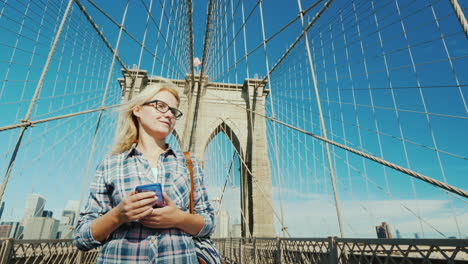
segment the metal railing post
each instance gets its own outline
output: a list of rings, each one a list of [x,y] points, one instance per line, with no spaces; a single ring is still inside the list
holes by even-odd
[[[338,263],[338,261],[337,240],[336,242],[337,237],[328,237],[329,251],[329,262],[327,263],[333,264]]]
[[[232,240],[233,240],[231,236],[230,241],[230,247],[228,248],[230,248],[229,252],[230,250],[229,255],[231,262],[233,258],[232,250],[233,252],[233,244]]]
[[[0,254],[1,252],[0,259],[0,264],[5,264],[10,263],[11,256],[14,251],[13,252],[14,239],[9,238],[11,239],[2,240],[2,245],[0,245]]]
[[[277,237],[276,246],[276,251],[275,262],[276,264],[280,264],[281,262],[281,238]]]
[[[256,238],[253,238],[253,249],[254,255],[253,253],[254,257],[253,255],[254,259],[254,264],[257,264],[257,253],[256,242]]]
[[[239,255],[240,253],[239,263],[242,264],[243,260],[242,262],[243,256],[243,251],[242,246],[244,237],[243,239],[242,237],[239,241]]]
[[[78,251],[75,261],[75,264],[82,264],[83,262],[83,252],[79,250]]]

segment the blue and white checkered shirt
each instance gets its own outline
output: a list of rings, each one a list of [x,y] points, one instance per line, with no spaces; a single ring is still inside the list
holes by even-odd
[[[88,250],[102,246],[96,263],[111,263],[115,264],[130,263],[198,263],[193,242],[191,235],[175,228],[163,229],[156,229],[148,228],[136,221],[123,224],[116,230],[103,242],[96,241],[91,234],[91,222],[101,216],[120,203],[121,199],[139,185],[154,183],[155,179],[150,166],[148,162],[136,148],[134,143],[131,149],[120,154],[107,156],[98,166],[95,177],[90,186],[90,195],[84,212],[82,212],[74,235],[74,244],[81,250]],[[184,211],[188,211],[190,187],[190,176],[182,153],[169,148],[159,157],[158,166],[158,177],[163,184],[163,189],[178,208]],[[203,216],[205,223],[203,227],[196,236],[208,236],[214,231],[214,212],[209,200],[204,183],[204,175],[196,159],[192,156],[193,164],[195,190],[194,194],[195,208],[195,214]]]

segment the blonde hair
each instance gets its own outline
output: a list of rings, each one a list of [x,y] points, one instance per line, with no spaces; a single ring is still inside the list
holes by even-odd
[[[135,107],[140,106],[151,99],[157,94],[163,91],[166,91],[172,94],[176,99],[178,103],[180,103],[180,99],[174,84],[167,80],[163,79],[159,83],[147,85],[141,92],[123,105],[119,110],[119,119],[117,127],[114,146],[111,151],[111,154],[118,154],[130,149],[133,143],[137,143],[139,138],[138,121],[136,117],[134,116],[133,111]]]

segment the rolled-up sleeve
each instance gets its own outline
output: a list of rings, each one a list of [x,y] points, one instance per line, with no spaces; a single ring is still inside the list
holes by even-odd
[[[79,219],[77,226],[74,232],[74,238],[73,242],[78,249],[85,251],[101,246],[105,242],[100,242],[94,239],[91,232],[91,223],[96,219],[104,214],[111,209],[111,197],[110,191],[106,183],[104,175],[105,175],[105,159],[98,166],[93,180],[90,185],[90,193],[84,212],[81,213]]]
[[[195,187],[194,198],[194,214],[201,215],[204,219],[204,225],[197,235],[195,236],[199,237],[203,237],[210,236],[214,231],[215,224],[214,217],[214,211],[210,202],[207,191],[205,185],[204,174],[198,162],[194,156],[192,156],[194,176],[194,183]]]

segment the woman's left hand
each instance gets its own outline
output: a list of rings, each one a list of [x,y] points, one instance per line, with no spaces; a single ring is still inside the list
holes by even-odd
[[[169,198],[164,191],[163,196],[166,206],[162,208],[153,209],[152,213],[147,216],[138,220],[143,225],[150,228],[171,228],[178,227],[179,224],[184,221],[183,219],[187,213],[184,212],[177,208],[174,202]]]

